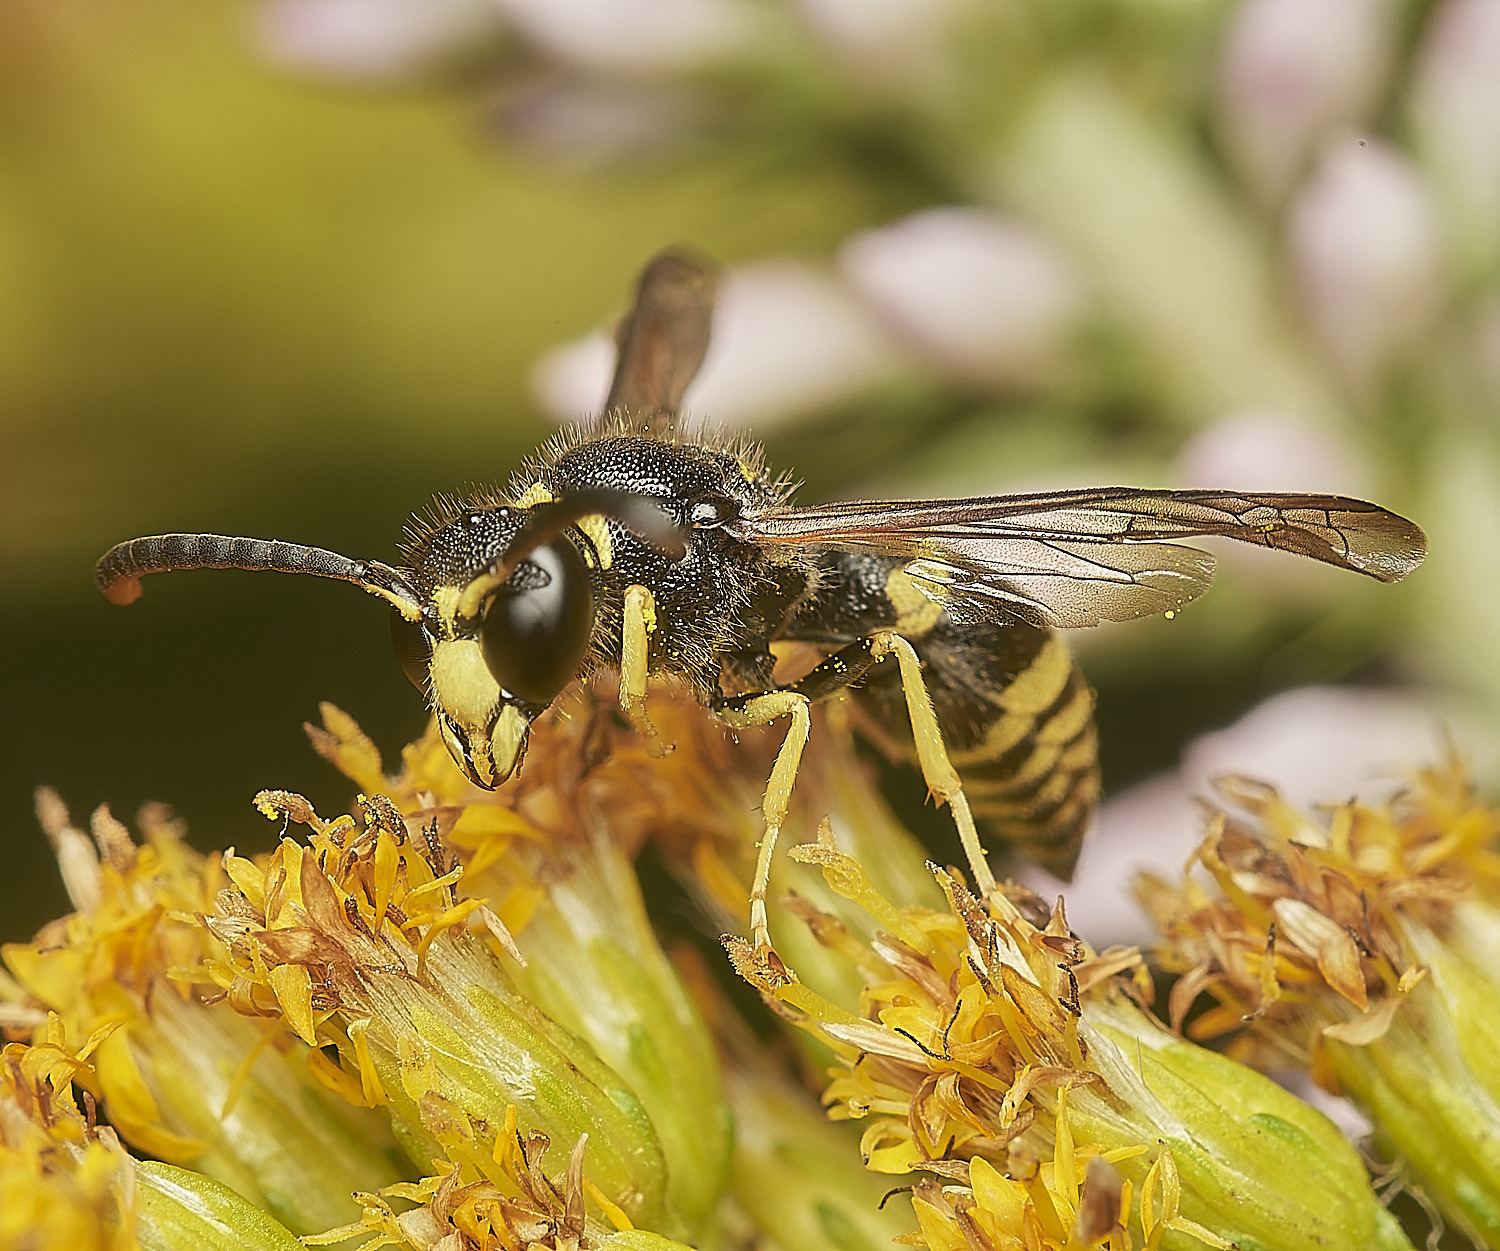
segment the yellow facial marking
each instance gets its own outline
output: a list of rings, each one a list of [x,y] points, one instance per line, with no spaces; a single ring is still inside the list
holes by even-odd
[[[510,775],[516,764],[525,741],[529,723],[516,707],[508,704],[502,708],[489,739],[489,753],[492,764],[494,781],[497,783]]]
[[[585,534],[592,544],[597,554],[600,568],[607,570],[611,568],[613,559],[613,547],[612,538],[607,521],[603,516],[598,514],[582,517],[575,523],[577,528]],[[589,555],[585,548],[585,559]]]
[[[543,483],[539,481],[530,485],[516,502],[516,508],[531,508],[541,504],[552,503],[555,497]]]
[[[458,737],[446,719],[439,717],[437,720],[440,733],[445,746],[455,762],[463,762],[469,746]]]
[[[920,591],[911,577],[902,569],[891,570],[887,578],[885,590],[897,612],[896,631],[909,638],[921,636],[933,628],[942,616],[943,610],[941,606]]]
[[[465,733],[484,733],[500,699],[500,688],[485,664],[479,642],[474,639],[440,641],[434,648],[431,664],[431,682],[436,701]]]
[[[447,586],[439,586],[432,591],[432,600],[437,608],[440,620],[447,626],[451,627],[455,620],[464,588]]]
[[[472,639],[442,641],[435,646],[430,667],[434,699],[445,715],[438,718],[444,742],[457,761],[468,757],[481,782],[492,787],[505,779],[515,768],[525,743],[529,721],[515,705],[501,702],[502,691],[485,664],[479,643]]]

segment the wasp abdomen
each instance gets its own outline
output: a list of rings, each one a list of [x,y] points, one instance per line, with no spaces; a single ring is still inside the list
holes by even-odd
[[[953,638],[933,637],[915,643],[928,666],[924,675],[977,822],[984,832],[1007,843],[1060,878],[1070,879],[1100,792],[1093,696],[1065,643],[1054,632],[1019,625],[967,627]]]
[[[894,629],[910,641],[923,663],[923,677],[952,761],[959,773],[977,823],[992,840],[1005,843],[1058,876],[1070,878],[1100,791],[1092,696],[1065,643],[1055,632],[1021,623],[956,623],[916,588],[899,563],[871,555],[843,553],[825,560],[825,581],[818,598],[797,616],[791,635],[813,641],[835,643],[881,629]],[[898,675],[881,667],[855,693],[886,731],[898,733],[908,720]]]

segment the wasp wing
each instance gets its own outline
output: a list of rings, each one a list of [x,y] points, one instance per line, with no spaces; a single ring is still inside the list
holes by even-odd
[[[674,419],[684,393],[699,370],[708,348],[714,304],[719,286],[719,269],[705,258],[681,249],[670,249],[655,256],[640,277],[635,306],[617,329],[618,362],[604,411],[625,410],[647,434],[664,435]]]
[[[746,539],[766,544],[796,544],[873,553],[908,560],[907,571],[923,591],[959,617],[1016,618],[1038,625],[1083,626],[1106,620],[1125,620],[1177,608],[1199,595],[1212,577],[1213,557],[1163,540],[1197,536],[1221,536],[1281,549],[1392,582],[1414,569],[1425,556],[1425,537],[1416,525],[1372,504],[1336,496],[1099,488],[1077,491],[950,500],[854,502],[781,510],[735,523]]]

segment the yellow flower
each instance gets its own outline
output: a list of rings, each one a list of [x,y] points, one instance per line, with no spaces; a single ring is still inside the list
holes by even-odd
[[[99,1130],[80,1112],[74,1100],[73,1082],[90,1071],[90,1057],[110,1031],[107,1027],[75,1052],[67,1047],[62,1022],[54,1015],[41,1030],[44,1041],[32,1046],[13,1042],[0,1050],[0,1247],[56,1251],[133,1251],[137,1245],[124,1195],[131,1164],[111,1130]]]
[[[472,1251],[518,1251],[522,1248],[548,1248],[557,1251],[688,1251],[684,1244],[633,1227],[627,1216],[584,1175],[587,1135],[576,1142],[562,1176],[550,1175],[542,1167],[551,1143],[541,1132],[520,1133],[514,1108],[509,1108],[488,1155],[471,1142],[461,1162],[439,1161],[439,1172],[416,1183],[401,1183],[360,1197],[366,1213],[361,1221],[303,1240],[309,1246],[327,1245],[367,1235],[357,1246],[363,1251],[393,1245],[425,1250],[453,1245]],[[585,1200],[592,1201],[603,1220],[589,1213]]]
[[[810,981],[761,982],[761,990],[836,1056],[825,1098],[832,1116],[864,1124],[861,1151],[869,1169],[898,1175],[929,1174],[912,1191],[919,1228],[907,1241],[935,1248],[1144,1248],[1193,1246],[1361,1251],[1410,1245],[1371,1191],[1360,1160],[1330,1122],[1261,1075],[1179,1039],[1147,1014],[1150,982],[1134,948],[1095,953],[1070,933],[1061,904],[1050,910],[1031,894],[1012,885],[977,900],[952,872],[933,869],[949,907],[896,906],[872,886],[862,864],[839,848],[829,825],[816,843],[793,849],[794,858],[820,866],[828,887],[867,914],[868,943],[856,942],[846,918],[804,902],[796,906],[820,941],[857,969],[864,985],[854,1012],[819,992]]]
[[[79,1245],[107,1251],[290,1247],[317,1211],[338,1211],[311,1243],[361,1239],[364,1247],[659,1251],[752,1238],[873,1251],[910,1223],[878,1196],[893,1178],[910,1196],[916,1227],[896,1241],[948,1251],[1155,1251],[1204,1246],[1252,1251],[1397,1251],[1410,1245],[1371,1193],[1360,1161],[1328,1121],[1256,1072],[1185,1041],[1149,1016],[1150,979],[1134,948],[1095,953],[1071,935],[1064,911],[1011,884],[977,899],[954,872],[934,868],[877,798],[837,708],[822,710],[786,829],[817,836],[775,864],[773,932],[784,957],[758,988],[801,1041],[807,1069],[830,1068],[825,1119],[739,1024],[694,958],[669,962],[657,942],[629,859],[649,840],[712,918],[739,929],[772,733],[733,743],[684,698],[666,695],[652,711],[678,750],[660,762],[588,697],[538,730],[525,775],[496,794],[473,789],[431,733],[407,748],[394,777],[352,720],[328,707],[317,746],[365,790],[348,814],[327,821],[297,794],[266,790],[256,801],[285,831],[270,855],[199,857],[159,813],[145,814],[143,846],[96,813],[94,847],[50,797],[42,812],[79,911],[5,954],[15,980],[0,982],[5,1022],[33,1031],[26,1061],[59,1093],[76,1086],[99,1100],[123,1138],[169,1161],[138,1163],[64,1099],[47,1122],[75,1148],[27,1147],[27,1123],[0,1144],[28,1223],[73,1238],[72,1215],[44,1213],[75,1186]],[[1471,957],[1485,947],[1487,913],[1439,906],[1441,888],[1408,893],[1427,924],[1450,915],[1440,950],[1422,949],[1407,916],[1361,915],[1353,962],[1326,925],[1287,908],[1303,978],[1331,975],[1345,1004],[1361,985],[1372,1010],[1386,979],[1397,993],[1494,994]],[[1458,840],[1427,823],[1431,849],[1482,843],[1483,823],[1457,802]],[[1267,961],[1253,969],[1275,1012],[1292,1004]],[[1483,1028],[1451,1041],[1472,1063],[1492,1044]],[[398,1140],[415,1166],[404,1182],[384,1150]],[[36,1161],[57,1156],[72,1170],[63,1189]],[[551,1144],[568,1144],[568,1161],[546,1162]],[[731,940],[743,972],[763,971]],[[369,1124],[363,1156],[345,1146]],[[1221,830],[1220,861],[1240,846]]]
[[[461,777],[434,731],[405,750],[400,775],[383,777],[378,754],[348,718],[325,705],[327,731],[317,736],[321,749],[358,781],[383,784],[416,829],[436,820],[443,843],[456,848],[462,867],[461,889],[471,902],[494,900],[494,909],[474,913],[516,931],[507,976],[513,990],[598,1054],[644,1112],[665,1170],[665,1228],[680,1232],[700,1230],[711,1221],[728,1173],[732,1133],[712,1041],[677,974],[657,942],[628,858],[648,835],[668,832],[702,816],[682,775],[699,733],[685,723],[682,747],[664,777],[633,735],[618,731],[608,713],[595,718],[581,696],[572,718],[552,718],[533,744],[520,778],[496,793],[477,790]],[[544,1130],[556,1140],[565,1132],[562,1123],[547,1122]],[[668,727],[678,705],[664,700]],[[574,1138],[588,1127],[580,1121],[569,1126]]]
[[[1219,784],[1224,798],[1250,818],[1217,813],[1196,856],[1217,890],[1190,877],[1177,885],[1147,878],[1139,890],[1163,931],[1161,966],[1181,975],[1172,993],[1172,1020],[1200,1039],[1229,1035],[1228,1052],[1270,1070],[1302,1066],[1326,1089],[1355,1098],[1376,1125],[1378,1139],[1451,1222],[1490,1245],[1500,1243],[1500,981],[1494,962],[1500,932],[1500,859],[1494,848],[1500,812],[1478,803],[1456,759],[1421,773],[1409,790],[1381,808],[1345,803],[1319,822],[1290,808],[1268,787],[1236,778]],[[1204,993],[1215,1005],[1194,1019],[1187,1013]]]
[[[389,1125],[331,1094],[308,1069],[322,1059],[272,1020],[245,1017],[193,989],[194,969],[223,957],[221,945],[198,920],[228,883],[218,858],[205,858],[183,842],[181,828],[159,807],[143,811],[141,845],[102,807],[92,818],[93,841],[72,826],[62,800],[45,790],[38,795],[38,814],[55,847],[76,912],[48,926],[32,944],[7,944],[2,954],[17,983],[9,1013],[18,1025],[30,1013],[34,1041],[43,1041],[49,1011],[73,1038],[105,1033],[89,1068],[76,1079],[94,1095],[125,1142],[142,1152],[208,1173],[261,1203],[296,1230],[317,1230],[351,1215],[350,1191],[386,1184],[400,1176]]]
[[[266,791],[257,799],[265,809],[309,827],[307,846],[288,838],[262,863],[230,857],[225,869],[235,887],[220,893],[207,925],[223,942],[227,955],[202,967],[240,1011],[277,1013],[310,1047],[336,1046],[343,1065],[323,1059],[314,1071],[350,1101],[388,1107],[399,1137],[424,1171],[438,1158],[475,1150],[475,1136],[493,1138],[511,1106],[518,1108],[524,1129],[572,1141],[588,1133],[590,1166],[602,1191],[634,1220],[659,1221],[665,1180],[660,1147],[638,1099],[593,1051],[520,995],[495,955],[514,942],[481,900],[456,896],[462,870],[439,840],[437,816],[417,815],[410,823],[384,798],[365,800],[359,816],[323,822],[301,796]]]
[[[104,1025],[77,1050],[68,1045],[63,1021],[52,1013],[41,1032],[43,1039],[34,1045],[11,1043],[0,1052],[0,1248],[28,1251],[296,1251],[301,1245],[289,1231],[228,1187],[201,1175],[165,1163],[136,1161],[124,1150],[113,1128],[97,1124],[92,1096],[84,1095],[86,1113],[79,1112],[72,1086],[97,1076],[96,1061],[101,1045],[117,1033],[118,1025]]]

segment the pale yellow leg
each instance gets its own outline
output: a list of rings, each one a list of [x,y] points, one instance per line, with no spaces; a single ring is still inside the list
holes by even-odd
[[[633,584],[625,591],[622,630],[622,652],[620,666],[619,702],[624,713],[642,739],[650,756],[660,758],[665,750],[660,735],[648,717],[645,706],[649,665],[649,635],[656,627],[656,611],[654,597],[648,588]]]
[[[768,724],[781,716],[790,716],[791,724],[775,761],[763,799],[764,834],[760,843],[750,901],[752,936],[757,950],[770,948],[766,901],[772,857],[779,833],[787,813],[792,789],[810,732],[809,699],[797,691],[771,691],[750,700],[741,708],[721,710],[720,717],[727,725],[738,728]]]
[[[972,873],[982,896],[995,887],[960,779],[947,754],[932,703],[921,674],[920,662],[910,643],[894,632],[882,632],[874,636],[872,654],[878,659],[892,654],[897,658],[920,768],[932,794],[949,805]]]

